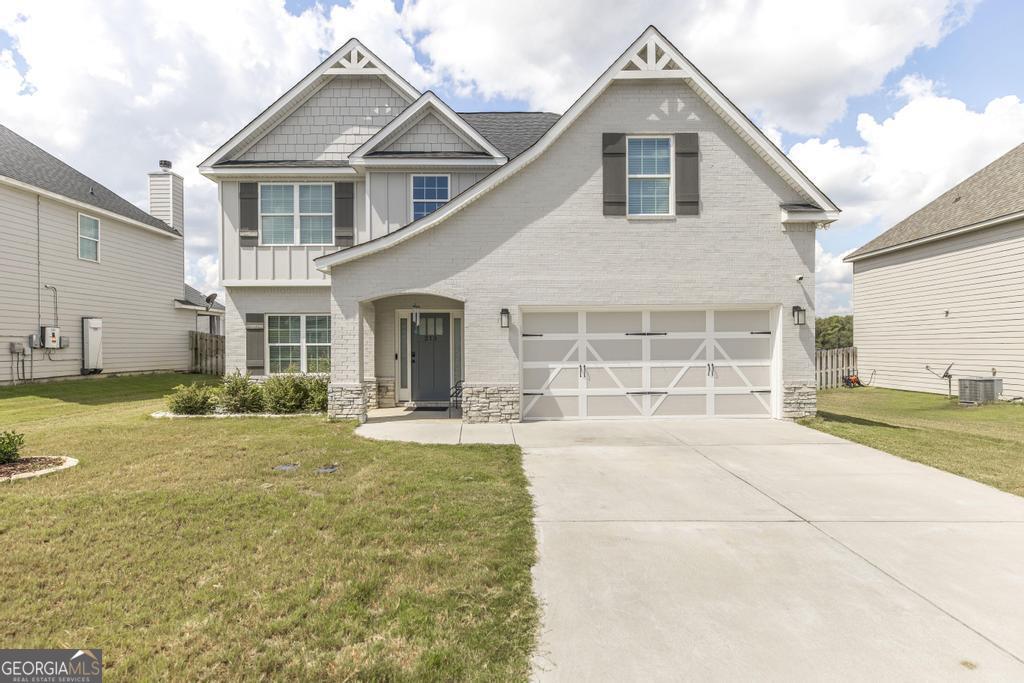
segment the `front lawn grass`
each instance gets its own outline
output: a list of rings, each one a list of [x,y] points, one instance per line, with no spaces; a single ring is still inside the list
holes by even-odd
[[[1024,405],[1000,403],[974,407],[960,407],[955,398],[951,400],[942,395],[900,391],[869,387],[854,389],[837,389],[818,392],[818,416],[800,421],[804,425],[902,457],[967,477],[1017,495],[1024,496]]]
[[[0,643],[5,647],[102,647],[108,680],[271,680],[525,679],[538,618],[529,572],[535,556],[531,502],[516,446],[432,446],[367,441],[353,435],[353,423],[331,423],[322,418],[155,420],[147,414],[164,408],[163,397],[174,385],[200,378],[154,375],[0,389],[0,429],[13,427],[27,434],[26,455],[64,454],[79,458],[80,466],[45,478],[0,484]],[[332,462],[340,466],[336,474],[316,475],[313,468]],[[300,463],[295,472],[274,472],[274,464]]]

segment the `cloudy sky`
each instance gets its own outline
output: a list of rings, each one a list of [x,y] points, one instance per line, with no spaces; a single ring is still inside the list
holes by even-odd
[[[355,35],[419,88],[435,90],[458,110],[564,110],[648,24],[654,24],[746,112],[845,210],[840,221],[818,235],[818,314],[849,311],[850,274],[841,257],[1024,139],[1024,51],[1015,49],[1024,20],[1024,4],[1015,0],[830,0],[715,1],[527,0],[358,0],[336,3],[295,0],[148,0],[0,1],[0,121],[146,209],[146,173],[167,157],[186,178],[188,280],[204,291],[218,289],[215,186],[196,173],[194,166],[346,40]]]

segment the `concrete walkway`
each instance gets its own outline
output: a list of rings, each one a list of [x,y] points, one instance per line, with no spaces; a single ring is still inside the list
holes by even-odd
[[[745,420],[688,421],[533,423],[508,426],[509,437],[521,446],[535,504],[540,559],[534,571],[535,589],[543,607],[543,623],[533,671],[537,680],[946,680],[1024,680],[1024,499],[786,422]],[[468,425],[445,432],[448,444],[506,434],[505,430],[464,431]],[[390,431],[393,437],[443,435],[422,424]],[[368,423],[377,439],[388,432]]]

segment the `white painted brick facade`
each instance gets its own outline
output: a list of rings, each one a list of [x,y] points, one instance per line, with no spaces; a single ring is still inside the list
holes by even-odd
[[[551,305],[594,306],[678,305],[703,307],[749,305],[804,306],[813,321],[814,297],[814,229],[784,229],[780,222],[780,202],[805,201],[685,85],[665,82],[623,82],[612,85],[538,160],[436,228],[388,250],[335,268],[332,274],[332,311],[335,335],[333,383],[351,385],[361,382],[358,309],[356,303],[394,292],[411,291],[451,297],[465,302],[466,383],[499,386],[519,383],[518,334],[522,307]],[[602,214],[602,134],[606,132],[668,133],[697,131],[700,135],[701,215],[655,220],[629,220]],[[787,315],[781,326],[783,383],[797,386],[813,382],[813,326],[794,327]],[[498,324],[498,311],[504,306],[513,312],[512,328],[503,331]]]
[[[225,287],[225,368],[227,375],[237,371],[245,373],[247,368],[246,361],[246,340],[245,317],[247,313],[274,314],[325,314],[330,311],[329,287]]]
[[[405,109],[408,104],[405,98],[376,76],[334,78],[238,158],[245,160],[341,160]]]

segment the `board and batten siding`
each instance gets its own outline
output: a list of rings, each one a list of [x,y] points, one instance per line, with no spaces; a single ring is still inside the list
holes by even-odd
[[[411,175],[450,175],[450,195],[453,199],[487,175],[490,171],[466,171],[454,172],[443,169],[428,169],[413,172],[395,171],[368,173],[370,205],[369,229],[356,230],[356,244],[381,237],[411,222]]]
[[[221,277],[227,281],[265,281],[268,286],[273,286],[275,282],[294,280],[327,282],[326,276],[314,267],[313,259],[338,250],[334,245],[318,246],[265,246],[241,247],[239,238],[240,216],[239,193],[239,181],[220,181],[222,219],[221,256]],[[363,183],[355,183],[354,193],[355,203],[355,235],[359,234],[365,223],[365,203]],[[287,182],[315,182],[332,183],[338,181],[350,181],[352,176],[321,179],[289,180]],[[286,182],[281,179],[268,180],[268,182]]]
[[[34,378],[79,377],[82,359],[81,317],[86,316],[103,318],[104,373],[188,369],[188,332],[195,327],[196,312],[174,308],[174,300],[183,296],[183,241],[93,213],[101,220],[100,263],[78,259],[78,208],[44,197],[39,200],[37,240],[37,195],[32,192],[0,185],[0,244],[4,244],[0,270],[0,383],[9,383],[14,377],[9,342],[25,343],[43,325],[54,325],[52,292],[42,287],[48,284],[57,287],[60,334],[70,338],[70,347],[51,351],[33,350],[31,368]]]
[[[925,369],[926,364],[939,373],[951,362],[954,378],[994,375],[1003,379],[1005,397],[1024,396],[1024,220],[854,262],[854,337],[859,357],[859,376],[867,380],[874,371],[873,386],[936,393],[946,393],[948,384]]]

